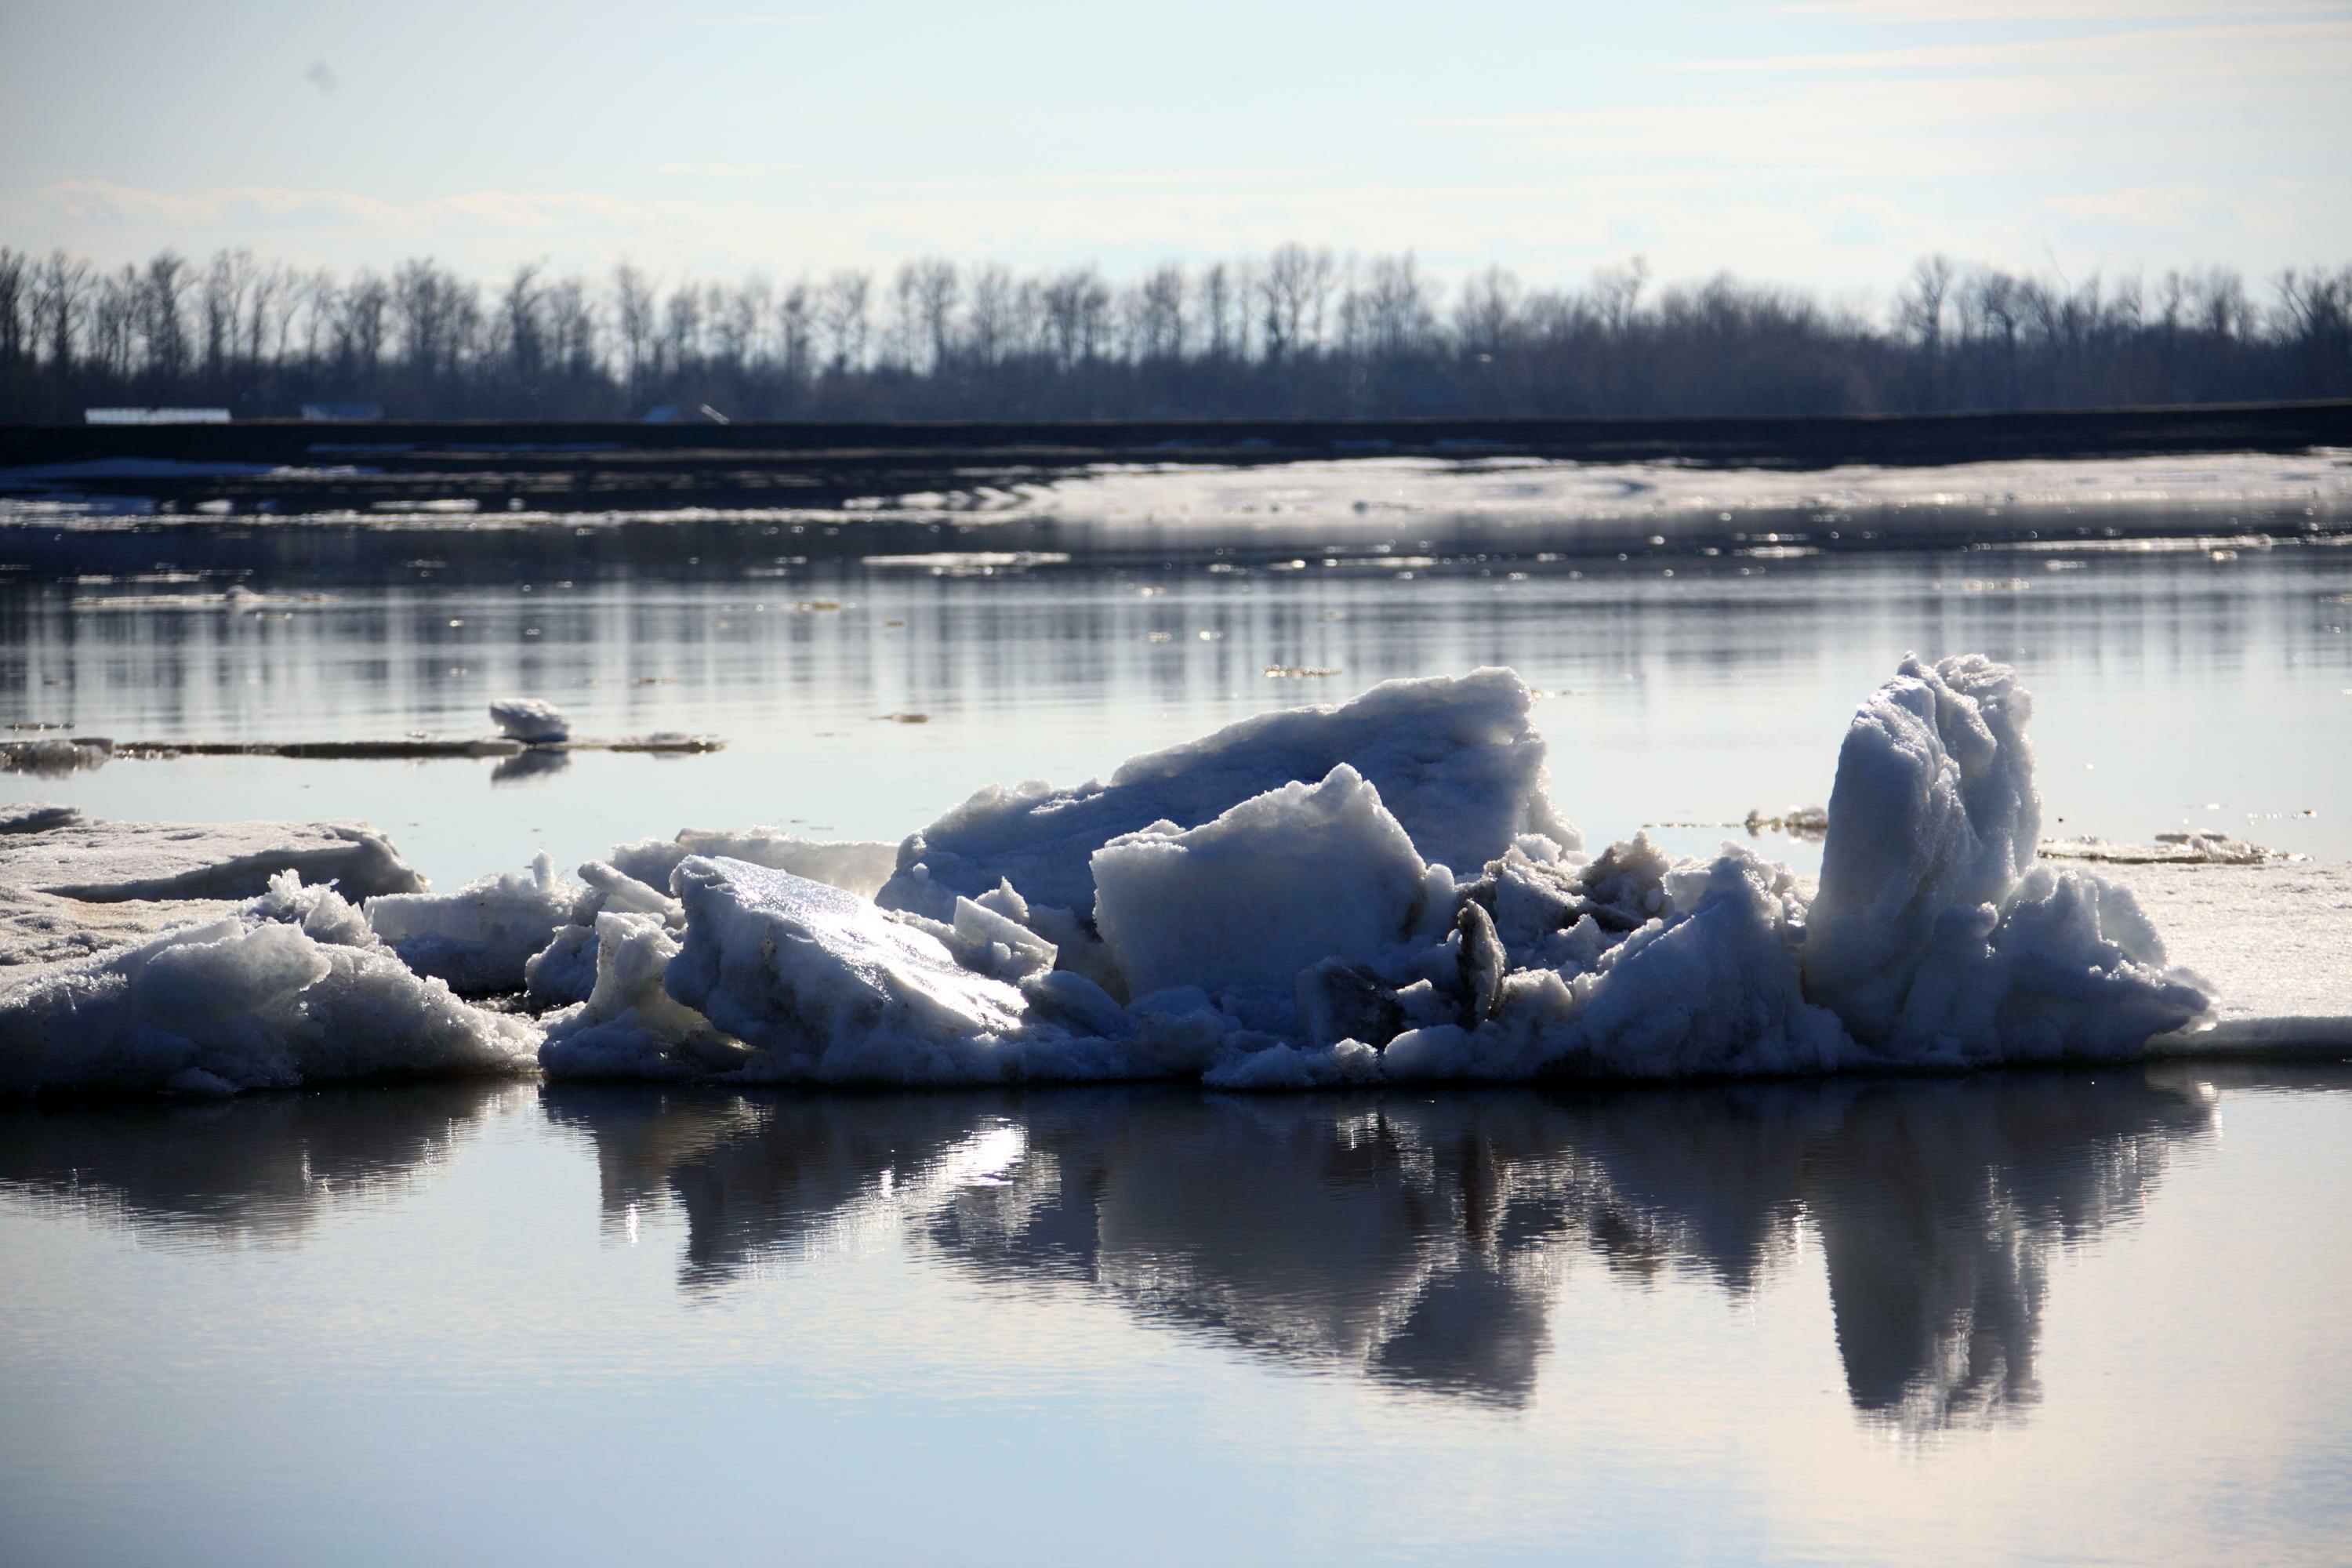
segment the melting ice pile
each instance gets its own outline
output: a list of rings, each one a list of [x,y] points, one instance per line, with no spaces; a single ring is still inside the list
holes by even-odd
[[[1528,723],[1529,691],[1509,670],[1387,683],[1342,706],[1264,714],[1069,790],[1037,783],[984,790],[898,846],[828,844],[761,829],[631,843],[565,879],[548,861],[447,894],[391,893],[354,906],[289,878],[225,918],[39,975],[0,996],[0,1089],[79,1084],[213,1090],[373,1071],[500,1070],[532,1058],[551,1077],[884,1085],[1175,1078],[1231,1089],[1560,1075],[1651,1079],[2116,1058],[2207,1013],[2205,987],[2176,968],[2128,895],[2083,870],[2040,864],[2027,695],[2004,666],[1969,657],[1905,666],[1859,710],[1841,751],[1818,894],[1743,848],[1675,861],[1641,836],[1591,856],[1551,804],[1545,746]],[[457,993],[522,995],[534,1015],[475,1006]]]

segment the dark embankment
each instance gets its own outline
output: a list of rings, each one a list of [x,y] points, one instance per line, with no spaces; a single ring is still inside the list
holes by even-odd
[[[1368,456],[1454,458],[1515,457],[1807,470],[1861,464],[1903,467],[2024,459],[2286,451],[2352,445],[2352,402],[2072,412],[1764,419],[1425,419],[1349,421],[1126,421],[1044,423],[678,424],[471,422],[331,424],[271,420],[221,426],[0,427],[0,487],[89,489],[181,510],[207,503],[282,513],[388,510],[431,501],[469,503],[478,510],[631,511],[691,508],[833,508],[853,499],[1044,479],[1096,463],[1255,464]]]

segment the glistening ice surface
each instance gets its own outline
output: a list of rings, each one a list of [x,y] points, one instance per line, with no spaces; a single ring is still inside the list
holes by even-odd
[[[2340,1418],[2352,1382],[2338,1307],[2352,1279],[2352,1097],[2343,1070],[2167,1068],[1549,1096],[1528,1090],[1267,1100],[1151,1089],[822,1099],[520,1085],[326,1091],[189,1106],[0,1110],[0,1531],[23,1563],[478,1560],[1106,1561],[2336,1561],[2352,1509]]]

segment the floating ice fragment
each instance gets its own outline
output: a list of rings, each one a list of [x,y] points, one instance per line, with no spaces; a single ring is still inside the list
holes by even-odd
[[[305,882],[333,882],[347,898],[421,890],[425,884],[383,836],[362,824],[261,821],[221,824],[158,824],[76,820],[54,824],[42,832],[0,836],[0,881],[89,901],[243,899],[261,894],[279,871],[293,870]]]
[[[559,743],[570,740],[572,730],[569,719],[552,704],[535,699],[511,697],[491,700],[488,711],[504,735],[528,744]]]
[[[77,825],[81,819],[80,809],[68,805],[42,802],[25,802],[0,806],[0,836],[44,832],[54,828]]]
[[[1097,923],[1120,973],[1137,994],[1176,985],[1278,985],[1286,995],[1300,971],[1325,958],[1367,962],[1403,939],[1424,890],[1426,869],[1412,841],[1374,787],[1343,762],[1317,784],[1294,782],[1240,804],[1190,832],[1163,822],[1114,839],[1092,856]]]
[[[0,1094],[100,1089],[208,1095],[382,1075],[428,1076],[515,1071],[528,1066],[539,1032],[529,1021],[472,1008],[437,980],[420,979],[386,950],[319,939],[313,924],[338,937],[356,934],[348,906],[321,914],[318,899],[303,909],[291,882],[279,884],[251,910],[173,931],[92,959],[49,969],[0,994]]]
[[[2128,894],[2084,873],[2035,865],[2041,809],[2025,730],[2032,704],[2010,668],[1973,656],[1927,665],[1915,657],[1858,711],[1843,746],[1831,801],[1821,887],[1808,917],[1803,971],[1808,994],[1836,1010],[1856,1039],[1898,1061],[1953,1064],[2119,1055],[2138,1050],[2151,1035],[2180,1027],[2206,1012],[2208,999],[2195,977],[2165,970],[2163,947]]]
[[[1513,671],[1490,668],[1462,677],[1387,682],[1339,706],[1288,710],[1249,718],[1196,742],[1132,758],[1104,781],[1058,790],[1041,781],[984,789],[908,840],[878,897],[883,904],[947,919],[955,895],[977,896],[1008,879],[1029,901],[1087,918],[1095,907],[1092,855],[1112,840],[1166,820],[1180,830],[1196,827],[1246,800],[1297,781],[1318,781],[1344,762],[1370,783],[1423,860],[1472,869],[1502,853],[1517,835],[1536,831],[1572,848],[1582,842],[1549,800],[1544,743],[1528,721],[1528,690]]]
[[[478,994],[519,991],[527,984],[526,966],[572,919],[581,887],[557,876],[551,858],[542,851],[527,871],[484,877],[448,895],[419,893],[374,898],[365,906],[369,925],[415,971],[446,980],[459,992]]]
[[[551,861],[431,898],[381,838],[351,827],[143,828],[68,823],[0,837],[0,958],[41,963],[126,935],[131,946],[43,970],[0,994],[0,1090],[93,1086],[205,1093],[378,1071],[499,1070],[539,1043],[538,1027],[459,1003],[443,982],[572,1004],[545,1019],[541,1065],[551,1075],[898,1085],[1180,1077],[1230,1089],[1570,1076],[1655,1080],[2121,1056],[2194,1047],[2208,988],[2167,960],[2151,924],[2123,889],[2035,858],[2041,810],[2023,729],[2032,707],[2011,670],[1974,658],[1906,665],[1856,715],[1840,756],[1817,898],[1746,848],[1676,861],[1643,836],[1587,858],[1550,805],[1526,689],[1507,671],[1385,685],[1345,706],[1267,715],[1126,764],[1106,785],[986,791],[902,846],[829,843],[765,829],[642,840],[559,879]],[[152,918],[74,925],[67,901],[9,871],[100,863],[121,860],[94,889],[201,891],[268,879],[243,907],[153,906],[190,923],[155,935]],[[2210,1037],[2229,1042],[2341,1039],[2343,1021],[2234,1013]],[[366,913],[300,876],[338,868],[355,880],[395,869],[411,890],[371,900]],[[2223,847],[2192,835],[2172,848],[2216,858]]]
[[[594,986],[583,1004],[551,1018],[540,1060],[555,1076],[580,1079],[669,1079],[733,1069],[751,1054],[747,1047],[719,1033],[703,1016],[672,998],[662,986],[664,972],[681,949],[677,938],[654,915],[614,911],[595,916]]]
[[[849,893],[741,861],[693,857],[681,864],[672,882],[688,913],[687,941],[667,973],[669,993],[770,1057],[775,1077],[903,1079],[911,1081],[964,1076],[953,1064],[985,1053],[996,1038],[1021,1029],[1027,1004],[1014,986],[961,969],[946,945]]]

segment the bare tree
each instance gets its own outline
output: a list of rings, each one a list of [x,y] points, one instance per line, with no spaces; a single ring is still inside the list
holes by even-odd
[[[642,401],[648,377],[649,358],[655,348],[655,285],[638,268],[625,260],[614,271],[614,290],[616,316],[624,353],[626,396],[633,406]]]
[[[28,357],[35,332],[27,327],[33,293],[33,270],[29,254],[0,247],[0,367],[12,367]]]
[[[1492,266],[1465,280],[1455,313],[1455,332],[1462,353],[1488,363],[1505,353],[1517,329],[1522,287],[1515,275],[1498,266]]]
[[[150,259],[143,280],[140,302],[141,326],[150,368],[166,379],[178,379],[187,369],[187,339],[184,309],[189,281],[184,258],[167,249]]]
[[[865,369],[870,324],[871,273],[861,269],[841,269],[830,275],[820,310],[832,368],[837,374]]]
[[[1597,269],[1593,277],[1593,291],[1598,317],[1603,331],[1611,337],[1624,339],[1639,319],[1641,296],[1650,276],[1646,259],[1636,254],[1623,267]]]
[[[1186,349],[1186,322],[1187,277],[1181,264],[1171,262],[1155,268],[1144,280],[1140,292],[1142,309],[1140,358],[1181,361]]]
[[[1429,295],[1412,252],[1400,257],[1377,257],[1370,263],[1367,325],[1372,353],[1392,359],[1420,352],[1436,329]]]
[[[960,276],[954,262],[942,258],[931,258],[916,264],[914,277],[915,300],[923,340],[929,354],[929,368],[935,374],[946,370],[953,361],[954,314],[961,294]]]
[[[499,314],[507,359],[507,373],[511,384],[519,388],[535,388],[546,356],[541,313],[543,294],[538,280],[541,267],[533,263],[523,263],[514,268],[499,299]]]
[[[53,250],[41,270],[39,297],[40,319],[47,340],[48,363],[53,374],[62,378],[70,373],[74,364],[73,345],[77,323],[82,312],[81,301],[90,289],[93,272],[87,262],[68,258],[62,249]]]
[[[783,374],[787,386],[796,390],[810,380],[814,371],[814,349],[816,321],[816,300],[805,279],[796,280],[785,290],[778,308],[778,327]]]
[[[1231,320],[1234,307],[1234,289],[1232,277],[1225,263],[1219,262],[1213,265],[1203,276],[1201,290],[1201,307],[1210,358],[1222,362],[1234,352],[1231,333]]]
[[[984,369],[997,366],[1017,338],[1015,328],[1017,291],[1008,268],[993,263],[981,267],[973,276],[970,313],[969,346],[972,363]]]

